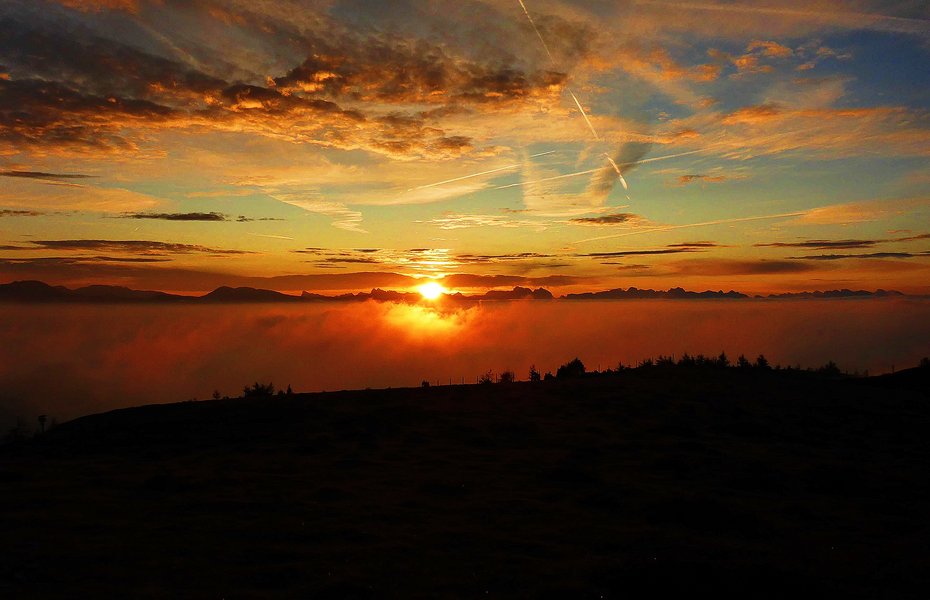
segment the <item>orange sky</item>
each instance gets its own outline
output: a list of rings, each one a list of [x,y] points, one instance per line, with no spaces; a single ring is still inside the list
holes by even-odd
[[[74,286],[102,283],[186,293],[202,293],[223,285],[329,292],[408,288],[433,277],[465,293],[516,285],[545,286],[557,294],[622,287],[736,290],[751,293],[847,288],[930,294],[930,6],[906,1],[720,2],[526,0],[527,15],[516,0],[405,0],[386,4],[356,0],[197,0],[181,3],[152,0],[7,0],[0,8],[5,33],[0,43],[0,282],[29,279]]]

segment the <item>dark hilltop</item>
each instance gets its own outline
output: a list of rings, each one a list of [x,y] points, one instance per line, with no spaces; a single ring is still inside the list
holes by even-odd
[[[815,372],[771,369],[761,359],[737,369],[690,357],[597,374],[586,373],[580,360],[568,363],[554,377],[522,383],[503,376],[478,384],[312,394],[276,393],[272,384],[254,384],[243,398],[140,407],[80,418],[33,437],[0,445],[0,595],[7,598],[142,597],[264,598],[590,598],[683,597],[702,592],[739,597],[923,598],[930,583],[930,483],[926,469],[930,461],[930,366],[873,378],[846,378],[832,364]]]

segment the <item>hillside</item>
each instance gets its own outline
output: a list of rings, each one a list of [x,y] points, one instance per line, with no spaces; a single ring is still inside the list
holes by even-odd
[[[76,419],[30,442],[0,447],[0,596],[10,597],[159,597],[250,598],[431,598],[436,597],[611,598],[692,594],[700,590],[751,597],[922,597],[930,582],[930,483],[925,470],[930,461],[930,399],[908,374],[903,385],[830,379],[799,373],[654,368],[607,377],[541,382],[345,392],[147,406]]]

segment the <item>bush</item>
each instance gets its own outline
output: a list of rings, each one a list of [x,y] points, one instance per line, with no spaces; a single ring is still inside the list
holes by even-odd
[[[249,386],[245,386],[243,390],[244,397],[270,397],[274,395],[275,391],[274,385],[270,382],[266,384],[256,382]]]
[[[585,374],[586,370],[584,365],[580,359],[576,357],[576,358],[558,368],[556,374],[556,378],[560,379],[567,378],[575,378],[583,376]]]
[[[481,384],[493,384],[495,379],[493,371],[489,370],[484,374],[480,376],[478,383]]]
[[[509,384],[515,382],[515,373],[512,371],[504,371],[499,375],[498,383],[503,384]]]

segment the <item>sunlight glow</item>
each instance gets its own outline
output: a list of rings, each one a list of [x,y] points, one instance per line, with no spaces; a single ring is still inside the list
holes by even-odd
[[[445,287],[434,281],[432,281],[419,286],[417,289],[424,298],[428,300],[435,300],[448,291]]]

